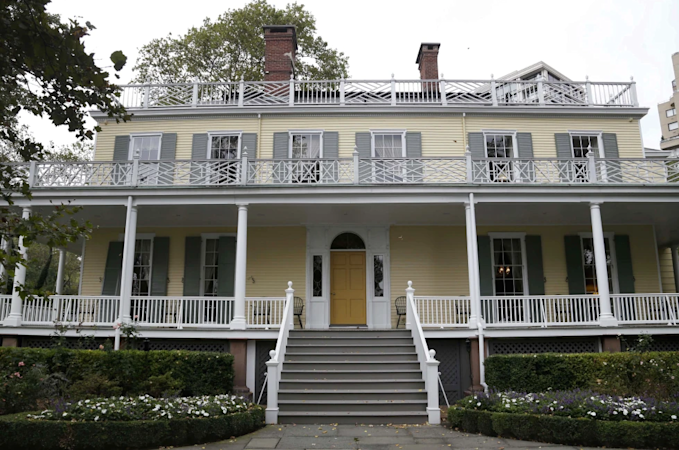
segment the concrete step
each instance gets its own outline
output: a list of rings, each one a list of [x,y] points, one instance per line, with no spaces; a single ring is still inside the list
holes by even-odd
[[[388,370],[384,369],[370,370],[287,370],[284,368],[281,380],[293,379],[306,380],[370,380],[374,378],[381,379],[406,380],[423,380],[422,373],[419,369],[413,370]]]
[[[386,423],[397,424],[422,424],[427,422],[427,415],[426,411],[362,411],[358,412],[352,411],[279,411],[279,423],[286,424],[320,424],[327,423],[350,424],[382,424]]]
[[[285,356],[285,362],[297,361],[300,362],[335,362],[340,361],[351,362],[368,361],[372,362],[391,361],[399,361],[403,362],[414,361],[418,361],[416,352],[404,352],[382,353],[371,352],[359,353],[342,353],[310,352],[303,352],[305,353],[287,350]]]
[[[320,389],[326,390],[331,389],[349,391],[359,389],[359,390],[372,389],[424,389],[424,380],[397,380],[384,378],[380,379],[373,379],[343,380],[320,380],[298,379],[281,379],[279,383],[279,389],[305,389],[309,390]]]
[[[372,400],[392,401],[401,400],[419,400],[426,401],[427,397],[427,393],[422,389],[356,389],[349,391],[339,391],[332,389],[324,389],[308,390],[301,388],[296,389],[279,389],[279,400],[293,400],[306,401],[318,400],[322,401],[345,400],[355,400],[359,401]]]
[[[340,337],[324,338],[308,337],[290,337],[287,346],[302,346],[306,345],[317,346],[330,346],[335,347],[339,346],[352,347],[362,347],[380,345],[413,345],[413,341],[412,337],[400,337],[394,338],[390,337],[372,338],[349,337],[349,338]]]
[[[412,338],[412,332],[409,330],[367,330],[345,329],[331,329],[327,330],[290,330],[290,337],[332,338],[338,337],[341,338],[356,337],[365,339],[366,338],[392,338],[403,337]]]
[[[411,411],[415,410],[420,411],[426,411],[427,400],[329,400],[279,400],[279,411],[319,411],[317,412],[337,411],[345,412],[350,411],[360,412],[369,411]]]
[[[403,361],[374,361],[316,361],[312,362],[286,361],[283,366],[283,371],[292,370],[375,370],[379,369],[394,370],[420,370],[419,362],[415,361],[411,362]]]
[[[345,353],[349,354],[364,353],[405,353],[410,352],[415,353],[415,347],[411,339],[411,344],[392,344],[364,343],[351,345],[341,344],[329,344],[325,345],[320,343],[313,345],[303,345],[289,344],[286,349],[286,353],[323,353],[327,354],[334,353]]]

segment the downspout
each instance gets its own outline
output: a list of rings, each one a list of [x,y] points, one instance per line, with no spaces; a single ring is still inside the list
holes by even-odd
[[[488,391],[488,386],[485,381],[485,366],[484,368],[485,360],[485,345],[484,341],[483,320],[479,319],[477,322],[478,331],[479,351],[479,374],[480,384],[483,388],[485,393],[489,392]]]

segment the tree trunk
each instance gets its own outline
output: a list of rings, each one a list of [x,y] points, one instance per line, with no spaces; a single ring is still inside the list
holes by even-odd
[[[45,283],[49,273],[49,270],[53,256],[53,250],[51,246],[49,249],[49,255],[46,261],[44,266],[36,283],[35,290],[41,290]]]

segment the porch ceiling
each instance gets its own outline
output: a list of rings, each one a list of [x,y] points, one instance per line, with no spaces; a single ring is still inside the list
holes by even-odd
[[[257,204],[249,206],[249,226],[296,226],[329,224],[380,225],[454,225],[461,226],[465,224],[464,208],[461,203],[449,204],[344,204],[340,205],[318,204]],[[543,225],[581,225],[588,226],[590,222],[589,207],[587,203],[482,203],[476,205],[477,224],[498,226]],[[166,227],[235,227],[237,223],[237,208],[233,205],[175,205],[171,206],[140,206],[138,214],[138,228]],[[672,203],[604,203],[601,208],[604,225],[643,224],[655,225],[659,245],[679,242],[679,205]],[[107,228],[112,227],[121,228],[125,225],[126,209],[122,206],[87,206],[78,214],[78,218],[89,220],[95,227]],[[35,207],[36,212],[48,212],[48,207]]]

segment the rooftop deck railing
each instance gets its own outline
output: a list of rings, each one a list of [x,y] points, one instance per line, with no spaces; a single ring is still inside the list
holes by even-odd
[[[469,153],[466,157],[360,158],[356,155],[352,158],[294,159],[264,159],[248,160],[247,156],[234,160],[203,160],[99,162],[37,162],[8,165],[19,178],[23,177],[33,188],[115,188],[120,187],[159,188],[200,186],[209,187],[260,186],[359,185],[402,185],[407,184],[430,185],[462,184],[495,185],[529,184],[534,185],[581,185],[586,184],[609,185],[679,185],[679,159],[600,159],[591,157],[563,159],[555,158],[472,158]]]
[[[385,80],[294,80],[279,82],[251,81],[208,83],[201,82],[189,83],[122,85],[119,102],[128,109],[190,108],[215,107],[241,108],[275,106],[394,106],[417,105],[452,106],[548,106],[638,107],[635,82],[545,81],[539,79],[527,81],[483,80],[397,80],[393,78]]]

